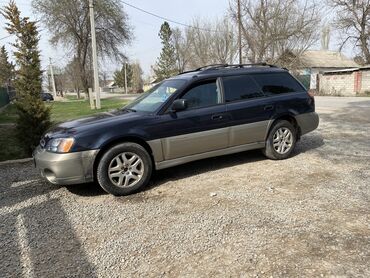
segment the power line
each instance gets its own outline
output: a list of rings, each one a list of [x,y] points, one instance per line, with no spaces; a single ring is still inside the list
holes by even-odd
[[[0,40],[3,40],[12,36],[13,35],[7,35],[7,36],[0,38]]]
[[[186,27],[200,30],[210,32],[217,32],[219,31],[208,29],[196,27],[191,25],[176,21],[170,19],[153,13],[133,5],[121,0],[122,3],[130,7],[152,16],[169,22],[180,25]]]

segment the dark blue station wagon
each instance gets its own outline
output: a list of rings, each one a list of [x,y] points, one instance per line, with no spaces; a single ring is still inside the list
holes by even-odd
[[[217,65],[205,67],[178,75],[163,81],[122,109],[112,112],[60,124],[42,137],[39,147],[34,152],[35,164],[43,177],[53,184],[73,184],[97,181],[104,190],[115,195],[126,195],[139,190],[149,182],[153,171],[166,168],[201,159],[260,148],[269,159],[287,159],[301,136],[317,128],[319,119],[315,111],[314,99],[301,84],[284,69],[264,64],[259,65]]]

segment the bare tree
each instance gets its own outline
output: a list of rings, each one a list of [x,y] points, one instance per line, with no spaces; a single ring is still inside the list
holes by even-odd
[[[51,34],[51,42],[56,45],[60,43],[71,50],[77,60],[83,88],[86,92],[91,83],[89,76],[91,61],[90,55],[91,51],[90,26],[88,1],[84,0],[32,0],[34,10],[42,16],[41,20],[46,26]],[[122,3],[118,0],[95,0],[95,12],[96,30],[98,54],[102,58],[110,58],[119,59],[124,57],[121,47],[129,43],[132,37],[131,28],[128,23],[128,17],[123,8]]]
[[[233,27],[226,17],[221,20],[217,20],[214,22],[197,19],[193,20],[192,27],[186,28],[182,33],[179,29],[175,29],[173,36],[174,43],[178,65],[178,67],[181,72],[187,69],[200,67],[208,64],[223,63],[233,63],[235,59],[237,51],[237,44],[235,35],[233,31]]]
[[[250,62],[266,62],[274,63],[278,61],[284,63],[281,57],[288,53],[293,53],[298,57],[318,40],[319,34],[320,16],[319,7],[314,1],[304,0],[260,0],[256,1],[246,0],[241,0],[241,25],[243,41],[243,49],[246,56]],[[237,17],[236,4],[234,0],[230,6],[231,15],[235,22],[237,22]]]
[[[214,25],[215,31],[212,35],[212,47],[216,60],[213,62],[224,63],[233,63],[235,59],[237,52],[237,39],[235,34],[233,30],[234,28],[229,20],[226,17],[221,20],[216,22]]]
[[[131,64],[132,70],[132,83],[131,88],[134,94],[135,93],[142,93],[143,91],[143,77],[142,79],[143,72],[140,65],[138,61],[135,62]]]
[[[177,65],[179,72],[184,72],[187,68],[192,57],[191,44],[191,43],[187,36],[178,28],[174,28],[173,31],[172,36],[173,44],[175,48],[175,53],[176,57]]]
[[[68,89],[72,89],[77,93],[77,97],[79,100],[80,96],[80,91],[83,90],[83,85],[80,73],[79,72],[79,68],[80,68],[78,59],[75,57],[70,63],[69,62],[65,68],[66,79],[67,78]]]
[[[361,55],[366,64],[370,64],[370,0],[329,0],[330,5],[336,10],[336,27],[342,31],[344,36],[342,41],[341,48],[348,43],[353,43],[355,46],[360,48]]]

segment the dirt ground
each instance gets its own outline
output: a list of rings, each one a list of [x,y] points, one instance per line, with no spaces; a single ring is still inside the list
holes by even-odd
[[[316,103],[321,122],[317,130],[305,136],[299,142],[292,158],[282,161],[267,160],[259,150],[199,161],[158,172],[150,187],[143,192],[130,196],[117,198],[106,194],[97,186],[93,184],[58,187],[47,184],[39,178],[31,163],[0,165],[0,277],[127,277],[132,276],[159,277],[250,277],[284,277],[343,276],[370,277],[370,98],[316,97]]]

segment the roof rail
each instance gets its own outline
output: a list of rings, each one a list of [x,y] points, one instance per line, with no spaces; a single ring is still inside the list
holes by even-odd
[[[194,72],[205,70],[220,68],[224,68],[228,66],[228,64],[211,64],[209,65],[203,66],[196,69],[191,70],[182,72],[178,74],[178,75]]]
[[[243,64],[233,64],[228,66],[231,67],[237,67],[241,68],[249,66],[249,67],[256,66],[264,66],[273,67],[277,67],[277,66],[263,62],[259,63],[255,63]]]
[[[194,71],[198,71],[204,70],[208,69],[206,70],[211,69],[222,68],[230,66],[227,64],[209,64],[211,65],[207,65],[199,68]]]
[[[179,74],[179,75],[192,72],[202,71],[206,71],[218,69],[227,68],[240,68],[258,66],[265,66],[270,67],[277,68],[277,66],[263,62],[262,63],[258,63],[240,64],[214,64],[208,65],[192,70],[187,71],[180,73]]]

